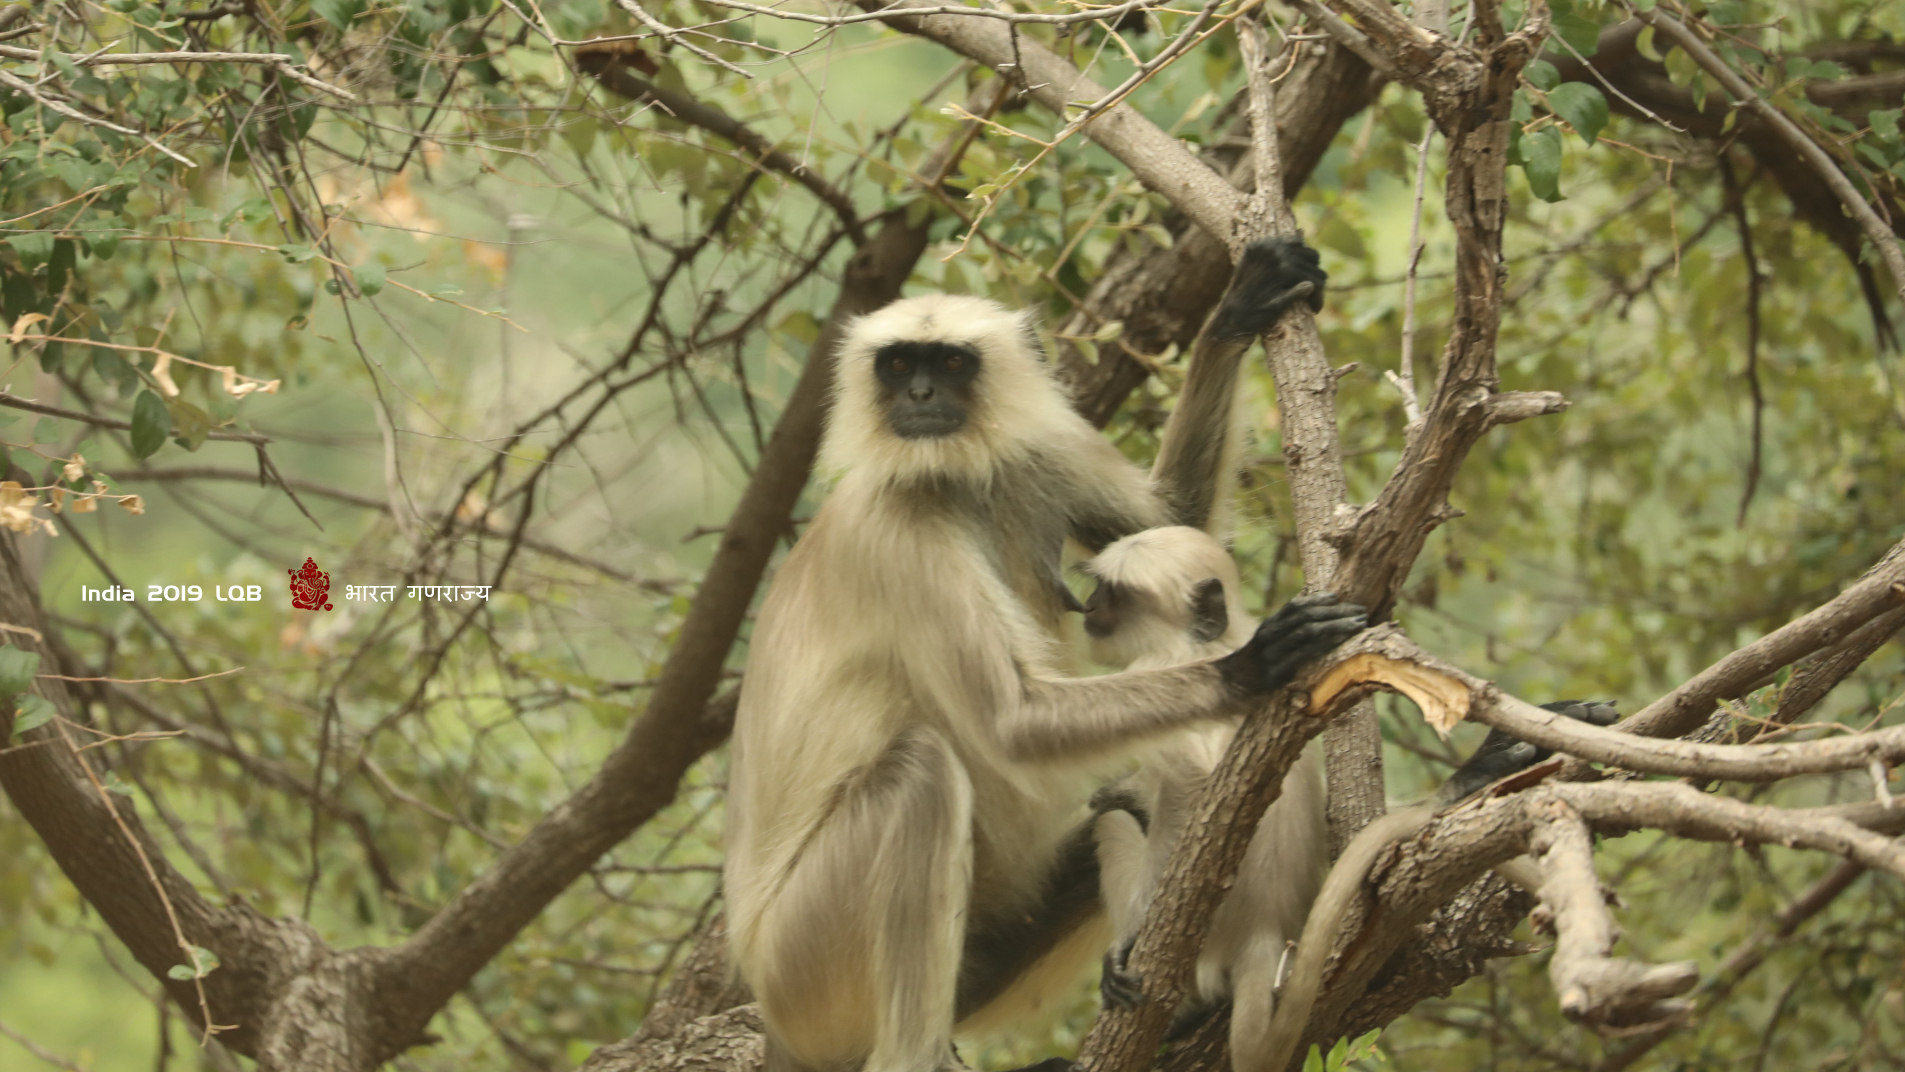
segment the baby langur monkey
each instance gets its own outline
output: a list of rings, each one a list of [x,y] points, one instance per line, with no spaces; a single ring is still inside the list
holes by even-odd
[[[1235,1072],[1284,1072],[1300,1042],[1318,991],[1323,963],[1373,861],[1388,844],[1419,831],[1435,814],[1507,775],[1549,758],[1550,752],[1493,729],[1479,748],[1426,802],[1389,813],[1359,832],[1323,881],[1327,855],[1324,792],[1314,745],[1299,758],[1251,839],[1234,885],[1213,919],[1197,961],[1194,998],[1180,1011],[1175,1031],[1185,1030],[1226,999],[1233,1005],[1228,1043]],[[1223,654],[1250,637],[1257,623],[1239,611],[1237,567],[1222,545],[1198,528],[1170,527],[1142,531],[1115,542],[1083,567],[1099,584],[1085,604],[1085,622],[1096,661],[1137,669],[1170,666]],[[1139,982],[1124,971],[1126,958],[1172,848],[1187,825],[1193,801],[1235,735],[1234,725],[1215,723],[1178,732],[1146,756],[1142,770],[1101,790],[1094,801],[1102,893],[1117,941],[1105,958],[1101,987],[1106,1004],[1127,1005],[1139,999]],[[1611,703],[1559,701],[1544,708],[1602,726],[1619,718]],[[1279,994],[1288,939],[1302,935]],[[1503,873],[1526,884],[1512,860]]]
[[[1194,998],[1178,1013],[1181,1030],[1227,999],[1234,1005],[1229,1044],[1237,1070],[1259,1069],[1279,970],[1321,886],[1327,851],[1324,792],[1317,751],[1312,746],[1286,774],[1281,793],[1264,814],[1240,864],[1237,881],[1216,912],[1196,963]],[[1258,622],[1240,612],[1238,572],[1228,551],[1206,532],[1188,526],[1150,529],[1114,542],[1084,567],[1099,582],[1084,608],[1095,661],[1138,669],[1194,662],[1231,651],[1251,636]],[[1101,986],[1106,1004],[1129,1005],[1137,1000],[1139,982],[1124,972],[1125,959],[1173,847],[1188,823],[1195,798],[1230,744],[1236,725],[1215,722],[1178,732],[1146,755],[1141,770],[1101,791],[1094,801],[1102,892],[1116,941],[1105,957]]]

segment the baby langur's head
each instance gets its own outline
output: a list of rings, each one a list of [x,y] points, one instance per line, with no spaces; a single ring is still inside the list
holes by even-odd
[[[1083,609],[1093,660],[1105,665],[1141,668],[1171,666],[1229,653],[1249,638],[1257,623],[1240,612],[1238,571],[1230,555],[1216,539],[1196,528],[1175,526],[1145,530],[1116,541],[1081,567],[1098,582]]]

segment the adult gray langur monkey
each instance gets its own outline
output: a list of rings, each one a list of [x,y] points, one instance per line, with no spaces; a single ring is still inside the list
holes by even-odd
[[[1327,856],[1324,791],[1313,747],[1300,756],[1253,834],[1231,890],[1214,915],[1197,958],[1194,988],[1173,1029],[1181,1032],[1222,1002],[1230,1001],[1229,1050],[1235,1072],[1282,1072],[1292,1061],[1319,989],[1323,962],[1374,860],[1389,844],[1418,832],[1438,813],[1499,779],[1546,759],[1551,752],[1492,729],[1480,747],[1424,803],[1393,810],[1360,831],[1323,879]],[[1198,528],[1167,527],[1122,537],[1082,567],[1098,583],[1084,605],[1095,660],[1134,669],[1171,666],[1221,656],[1250,637],[1257,624],[1241,612],[1236,564],[1222,545]],[[1173,848],[1187,826],[1196,798],[1234,736],[1234,725],[1208,724],[1180,731],[1147,750],[1140,770],[1098,792],[1095,831],[1103,894],[1116,938],[1104,961],[1101,989],[1107,1005],[1126,1005],[1141,998],[1141,981],[1125,972],[1125,959]],[[1569,700],[1542,706],[1594,724],[1609,725],[1618,717],[1611,704]],[[1288,943],[1300,934],[1294,959],[1287,957]]]
[[[902,300],[855,323],[841,346],[823,459],[841,478],[775,577],[755,624],[733,739],[725,876],[732,959],[762,1005],[769,1070],[929,1072],[956,1064],[949,1043],[955,1024],[1039,1007],[1039,990],[1102,950],[1096,860],[1083,808],[1093,764],[1157,733],[1226,714],[1291,680],[1301,667],[1364,626],[1363,610],[1324,596],[1292,601],[1233,653],[1180,666],[1073,680],[1057,675],[1053,636],[1071,599],[1060,577],[1060,546],[1069,537],[1094,552],[1118,537],[1188,515],[1204,524],[1229,478],[1236,365],[1251,341],[1297,300],[1320,300],[1323,277],[1313,251],[1292,240],[1253,243],[1195,350],[1185,393],[1166,431],[1154,480],[1136,469],[1074,412],[1041,359],[1025,318],[984,300],[940,295]]]

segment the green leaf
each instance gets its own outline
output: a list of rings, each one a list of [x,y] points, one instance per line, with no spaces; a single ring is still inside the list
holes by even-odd
[[[1550,106],[1558,116],[1566,120],[1589,145],[1593,145],[1609,119],[1609,105],[1600,90],[1588,84],[1575,82],[1558,86],[1547,95]]]
[[[1552,18],[1553,33],[1564,41],[1583,57],[1591,57],[1597,52],[1598,44],[1599,24],[1593,20],[1571,12],[1556,11]]]
[[[1562,135],[1557,128],[1551,126],[1524,135],[1521,144],[1523,167],[1532,192],[1543,200],[1552,203],[1565,199],[1559,190],[1559,177],[1564,153]]]
[[[14,733],[16,737],[51,721],[57,712],[53,704],[37,694],[27,694],[19,698],[17,711],[14,724]]]
[[[20,259],[22,266],[30,270],[48,261],[52,255],[55,237],[53,233],[46,231],[36,231],[9,236],[6,240],[13,248]]]
[[[70,58],[63,54],[49,50],[44,54],[61,73],[65,77],[70,80],[78,80],[82,75],[81,70]]]
[[[1557,68],[1549,61],[1537,59],[1529,63],[1524,69],[1524,77],[1537,88],[1546,91],[1553,90],[1560,82],[1560,76]]]
[[[235,208],[219,219],[218,227],[221,232],[227,231],[238,221],[252,223],[267,221],[272,218],[271,203],[262,197],[254,197]]]
[[[287,244],[276,247],[277,252],[284,256],[289,263],[298,264],[306,263],[316,256],[316,251],[307,246],[291,244]]]
[[[33,434],[33,442],[38,445],[44,445],[56,443],[61,437],[59,426],[57,421],[50,417],[42,417],[36,422]]]
[[[192,963],[175,965],[168,969],[167,976],[176,980],[186,981],[204,977],[217,969],[220,965],[219,959],[213,952],[202,947],[193,946],[191,950]]]
[[[364,0],[312,0],[310,6],[312,11],[340,30],[347,30],[356,17],[365,10]]]
[[[108,350],[96,349],[92,361],[93,370],[102,381],[117,388],[119,396],[123,398],[133,390],[138,384],[137,374],[130,364],[117,354]]]
[[[172,431],[177,441],[189,451],[199,450],[212,427],[212,421],[206,411],[197,406],[179,399],[172,399],[165,403],[171,414]]]
[[[149,390],[142,390],[135,400],[131,424],[130,445],[135,456],[142,459],[150,456],[162,447],[170,431],[172,417],[162,398]]]
[[[360,291],[364,297],[376,296],[384,287],[386,278],[385,268],[380,264],[374,261],[355,267],[351,270]]]
[[[0,695],[17,695],[27,691],[38,671],[40,657],[39,653],[13,646],[0,647]]]
[[[1868,116],[1868,121],[1873,134],[1887,140],[1895,139],[1900,135],[1899,123],[1901,115],[1905,115],[1905,110],[1897,109],[1872,110]]]
[[[126,796],[133,796],[134,788],[120,778],[116,772],[108,771],[100,780],[105,789],[110,792]]]

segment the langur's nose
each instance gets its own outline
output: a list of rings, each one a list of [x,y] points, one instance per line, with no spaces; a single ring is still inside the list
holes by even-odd
[[[928,401],[933,397],[934,389],[930,378],[925,376],[916,376],[909,388],[909,398],[916,402]]]

